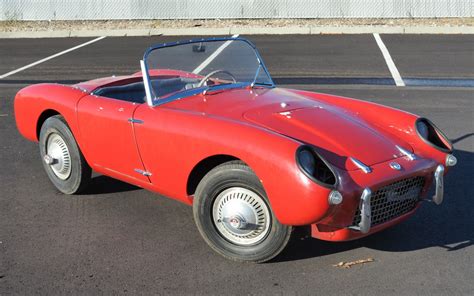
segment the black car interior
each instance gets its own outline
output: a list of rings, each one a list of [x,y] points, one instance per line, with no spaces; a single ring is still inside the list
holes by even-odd
[[[143,80],[138,82],[135,82],[124,85],[114,86],[108,86],[97,89],[92,93],[95,95],[137,103],[142,103],[146,102],[146,95]],[[166,95],[195,87],[199,83],[199,79],[176,77],[171,78],[167,78],[153,79],[151,82],[154,92],[157,97],[161,97]]]

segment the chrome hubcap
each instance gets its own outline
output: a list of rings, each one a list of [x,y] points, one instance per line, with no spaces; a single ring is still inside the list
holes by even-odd
[[[64,180],[70,176],[71,172],[71,160],[69,151],[67,146],[63,138],[59,134],[53,133],[48,138],[46,145],[46,153],[43,157],[44,162],[49,165],[53,172],[59,179]]]
[[[249,245],[256,244],[263,240],[269,232],[271,223],[271,218],[268,207],[262,198],[254,192],[244,188],[238,187],[232,187],[221,192],[217,197],[213,206],[213,221],[218,231],[224,238],[233,243],[239,245]]]

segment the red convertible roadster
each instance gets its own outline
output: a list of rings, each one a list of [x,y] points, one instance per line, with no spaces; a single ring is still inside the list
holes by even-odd
[[[443,201],[443,178],[448,168],[457,164],[450,141],[430,120],[405,112],[369,102],[323,94],[276,87],[255,46],[246,39],[237,37],[202,39],[156,45],[147,50],[141,63],[141,71],[129,76],[102,78],[73,85],[45,84],[33,85],[20,90],[15,99],[15,112],[18,129],[26,139],[39,142],[41,159],[48,177],[57,189],[66,194],[78,193],[86,187],[94,171],[176,199],[192,206],[197,227],[206,242],[221,255],[236,261],[263,262],[272,259],[284,249],[295,226],[311,226],[312,237],[332,241],[352,240],[371,234],[398,223],[413,214],[424,199],[439,204]],[[435,187],[434,197],[426,199],[426,194],[433,183]]]

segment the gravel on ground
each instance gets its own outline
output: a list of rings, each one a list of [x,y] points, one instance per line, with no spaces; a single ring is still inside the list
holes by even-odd
[[[396,27],[427,26],[431,27],[448,26],[474,26],[474,18],[427,18],[405,19],[386,19],[376,18],[372,19],[359,18],[355,19],[223,19],[201,20],[108,20],[86,21],[20,21],[16,20],[0,21],[0,32],[27,32],[48,31],[71,30],[103,30],[126,29],[145,29],[168,28],[185,28],[202,27],[206,28],[251,27],[283,27],[336,26],[379,26]]]

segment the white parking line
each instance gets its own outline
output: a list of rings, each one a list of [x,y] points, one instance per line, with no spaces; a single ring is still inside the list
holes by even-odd
[[[227,41],[223,44],[212,54],[197,67],[191,72],[198,75],[204,68],[208,66],[210,62],[211,62],[228,46],[229,46],[232,41],[233,40],[228,40],[230,41]],[[232,35],[232,38],[235,38],[239,36],[239,34],[234,34],[236,35]]]
[[[75,50],[106,38],[106,36],[102,36],[79,45],[74,47],[55,54],[40,60],[25,66],[12,71],[4,74],[0,76],[0,79],[2,79],[27,69],[35,66],[49,60],[65,54]]]
[[[405,86],[405,84],[400,74],[391,57],[389,52],[378,33],[373,33],[373,35],[383,55],[387,65],[395,82],[396,86]]]

